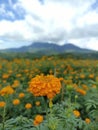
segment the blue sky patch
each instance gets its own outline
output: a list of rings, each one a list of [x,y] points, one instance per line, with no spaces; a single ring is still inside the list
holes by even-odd
[[[98,0],[96,0],[92,5],[92,9],[96,10],[94,9],[98,8]]]
[[[25,12],[22,8],[18,7],[15,9],[14,10],[13,5],[18,1],[16,0],[11,0],[13,1],[8,0],[4,1],[5,0],[0,0],[0,20],[8,20],[12,21],[24,19],[25,13]]]

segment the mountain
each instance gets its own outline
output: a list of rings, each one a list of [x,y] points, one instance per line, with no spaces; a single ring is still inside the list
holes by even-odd
[[[70,43],[67,43],[63,45],[59,45],[52,43],[46,43],[40,42],[36,42],[34,43],[30,44],[32,45],[27,46],[23,46],[19,48],[13,48],[1,50],[1,52],[30,52],[34,53],[38,52],[44,54],[53,54],[57,53],[72,52],[88,52],[92,51],[88,49],[84,49]]]

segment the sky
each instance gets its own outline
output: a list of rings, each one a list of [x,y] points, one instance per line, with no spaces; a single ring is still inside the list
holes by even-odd
[[[61,45],[68,43],[72,43],[78,46],[83,48],[87,48],[95,50],[98,50],[98,0],[0,0],[0,49],[19,47],[26,45],[27,46],[34,42],[42,42],[55,43]]]

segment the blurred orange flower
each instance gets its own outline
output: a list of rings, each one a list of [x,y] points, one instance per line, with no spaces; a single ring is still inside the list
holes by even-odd
[[[28,109],[32,108],[32,104],[28,103],[25,105],[26,110],[27,109]]]
[[[18,99],[14,99],[13,101],[13,105],[17,105],[20,104],[20,100]]]
[[[34,122],[33,122],[35,126],[40,125],[38,124],[42,123],[43,119],[43,116],[41,115],[37,115],[35,118]]]
[[[0,101],[0,107],[4,107],[6,104],[4,101]]]
[[[15,88],[19,86],[20,82],[18,80],[14,80],[14,83],[12,85],[13,88]]]
[[[86,118],[85,121],[88,125],[91,121],[89,118]]]
[[[78,110],[74,110],[73,112],[76,117],[80,117],[80,112]]]
[[[19,96],[19,98],[22,98],[26,95],[24,93],[20,93]]]
[[[86,95],[86,91],[82,89],[78,88],[75,90],[82,95]]]
[[[37,101],[35,102],[36,106],[40,106],[40,101]]]
[[[0,94],[1,96],[13,94],[14,93],[14,89],[10,86],[7,86],[5,87],[0,90]]]
[[[8,79],[9,78],[9,74],[3,74],[2,77],[4,79]]]

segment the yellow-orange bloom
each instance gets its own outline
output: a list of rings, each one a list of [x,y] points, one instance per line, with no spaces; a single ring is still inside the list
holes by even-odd
[[[89,118],[86,118],[85,121],[88,125],[91,121]]]
[[[10,86],[7,86],[3,88],[2,89],[0,92],[0,94],[1,96],[13,94],[14,93],[14,89]]]
[[[0,65],[0,69],[2,69],[2,65]]]
[[[35,76],[37,77],[32,78],[29,84],[29,91],[35,96],[46,96],[50,99],[54,97],[56,94],[60,93],[61,86],[60,79],[59,79],[56,77],[52,75],[46,75],[48,76],[40,75]]]
[[[86,95],[86,91],[82,89],[78,88],[75,90],[82,95]]]
[[[88,90],[88,86],[84,84],[83,83],[82,87],[84,90]]]
[[[32,108],[32,104],[28,103],[25,105],[26,110],[27,109],[28,109]]]
[[[36,106],[40,106],[40,101],[37,101],[35,102]]]
[[[9,74],[3,74],[2,77],[4,79],[8,79],[9,78]]]
[[[14,99],[13,101],[13,105],[17,105],[20,104],[20,100],[18,99]]]
[[[13,88],[15,88],[19,86],[20,82],[18,80],[14,80],[14,83],[12,85]]]
[[[19,98],[22,98],[26,95],[24,93],[20,93],[19,96]]]
[[[78,110],[74,110],[73,112],[76,117],[80,117],[80,112]]]
[[[35,118],[34,122],[33,123],[35,126],[40,125],[38,124],[42,123],[43,119],[43,116],[41,115],[37,115]]]
[[[0,101],[0,107],[4,107],[6,104],[4,101]]]
[[[80,78],[84,79],[86,77],[84,76],[86,75],[82,74],[81,73]]]
[[[97,86],[96,85],[92,85],[93,88],[97,88]]]
[[[89,77],[90,78],[94,78],[94,74],[90,74]]]
[[[16,77],[21,77],[22,75],[21,74],[17,74]]]

